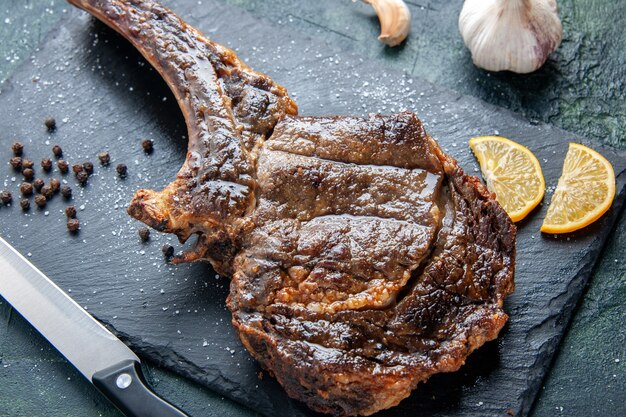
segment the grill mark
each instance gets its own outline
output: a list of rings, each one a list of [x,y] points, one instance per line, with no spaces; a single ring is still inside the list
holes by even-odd
[[[356,215],[341,213],[343,214],[327,214],[315,215],[310,219],[306,221],[300,222],[302,226],[304,226],[312,222],[323,221],[327,218],[330,220],[334,218],[339,219],[343,219],[359,221],[364,220],[379,220],[382,222],[398,223],[406,225],[414,225],[420,227],[427,227],[410,220],[401,219],[390,217],[386,217],[363,215]]]
[[[408,168],[390,165],[364,164],[356,162],[345,162],[322,157],[317,155],[307,155],[303,153],[298,153],[291,150],[273,149],[269,147],[265,147],[264,150],[275,153],[300,157],[304,159],[308,159],[331,165],[342,166],[346,168],[346,169],[355,167],[367,169],[377,169],[393,171],[398,171],[417,172],[436,175],[425,169],[421,168]]]

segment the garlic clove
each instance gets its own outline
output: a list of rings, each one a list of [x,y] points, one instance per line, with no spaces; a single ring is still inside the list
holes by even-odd
[[[411,22],[411,15],[407,5],[401,0],[362,0],[366,3],[371,4],[379,18],[381,28],[381,32],[378,38],[381,42],[391,47],[399,45],[407,37],[410,30]]]
[[[474,64],[489,71],[502,71],[506,70],[518,73],[530,73],[541,67],[550,55],[560,44],[562,37],[562,27],[558,14],[556,0],[466,0],[459,18],[459,29],[466,45],[471,51]]]

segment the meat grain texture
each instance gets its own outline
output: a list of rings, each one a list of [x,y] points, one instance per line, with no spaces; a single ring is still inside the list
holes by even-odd
[[[261,365],[275,376],[290,396],[304,402],[312,409],[337,416],[368,415],[397,404],[434,373],[457,371],[472,351],[496,337],[508,318],[502,307],[504,298],[514,290],[515,225],[476,177],[468,176],[425,132],[419,119],[412,112],[367,117],[301,117],[285,89],[263,74],[253,71],[230,50],[213,42],[153,0],[70,0],[125,36],[161,74],[174,93],[185,116],[189,134],[187,159],[174,181],[162,191],[138,190],[129,208],[129,214],[158,230],[176,234],[182,242],[197,234],[196,248],[173,259],[177,262],[208,260],[218,273],[232,277],[228,306],[242,343]]]

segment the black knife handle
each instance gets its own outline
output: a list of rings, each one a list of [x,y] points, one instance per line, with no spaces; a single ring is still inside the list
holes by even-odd
[[[187,415],[156,395],[146,384],[139,362],[132,360],[126,360],[103,370],[96,372],[92,377],[93,384],[127,417],[188,417]]]

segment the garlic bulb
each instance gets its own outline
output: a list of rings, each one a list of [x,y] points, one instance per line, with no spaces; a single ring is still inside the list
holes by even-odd
[[[401,0],[362,0],[366,3],[371,4],[379,18],[381,28],[381,32],[378,38],[381,42],[386,44],[392,47],[398,45],[407,37],[410,30],[411,22],[411,15],[407,5]]]
[[[474,64],[489,71],[502,71],[506,70],[518,73],[528,73],[536,70],[544,64],[550,54],[559,46],[562,36],[562,27],[558,14],[556,0],[466,0],[459,18],[459,29],[466,45],[471,51]]]

